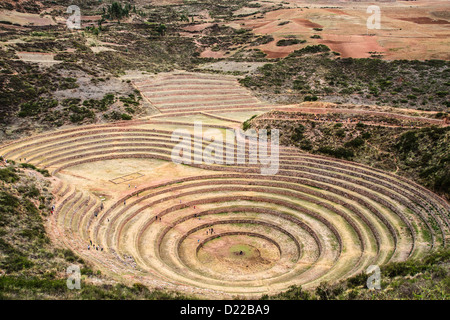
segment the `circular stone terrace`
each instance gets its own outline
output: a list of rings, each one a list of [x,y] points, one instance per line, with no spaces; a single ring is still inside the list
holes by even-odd
[[[402,177],[356,163],[303,153],[293,148],[279,147],[279,173],[262,176],[260,164],[249,164],[250,140],[245,150],[247,162],[231,164],[175,164],[171,158],[171,153],[177,143],[171,137],[175,129],[186,129],[193,150],[203,149],[209,144],[194,132],[193,121],[203,121],[203,130],[216,129],[220,132],[239,127],[241,122],[270,108],[249,96],[255,105],[247,106],[238,96],[224,101],[218,93],[236,89],[232,78],[217,86],[226,86],[210,94],[211,102],[202,110],[203,98],[197,96],[206,89],[201,83],[221,80],[215,76],[185,74],[153,81],[148,80],[135,83],[153,104],[157,101],[162,114],[151,118],[101,125],[94,125],[56,131],[19,140],[0,147],[0,152],[5,158],[29,163],[48,170],[52,174],[56,211],[48,220],[47,228],[55,244],[69,248],[113,278],[128,283],[140,282],[151,287],[172,289],[207,297],[257,296],[282,291],[293,285],[301,285],[305,288],[317,286],[321,281],[337,281],[365,271],[369,265],[407,260],[444,247],[449,234],[449,204],[432,192]],[[181,85],[188,85],[191,98],[182,100]],[[87,250],[90,241],[104,250]],[[214,99],[222,100],[223,107],[214,107]],[[237,150],[235,143],[227,144],[230,149]]]

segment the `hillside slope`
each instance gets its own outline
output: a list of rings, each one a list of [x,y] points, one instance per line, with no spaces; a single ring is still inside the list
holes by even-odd
[[[271,129],[278,128],[280,132],[280,144],[297,147],[306,152],[326,155],[353,161],[396,173],[412,179],[442,195],[450,200],[450,127],[435,126],[432,118],[425,120],[430,122],[422,123],[418,120],[404,120],[394,119],[396,115],[374,116],[355,113],[345,114],[341,113],[313,114],[315,113],[273,111],[259,116],[247,122],[247,126],[257,129]]]

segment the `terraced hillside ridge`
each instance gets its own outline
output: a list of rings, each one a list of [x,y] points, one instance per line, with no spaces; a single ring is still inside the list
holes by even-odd
[[[261,165],[249,162],[249,154],[255,144],[248,138],[244,162],[239,164],[237,156],[233,164],[174,164],[170,154],[178,142],[171,139],[173,130],[182,128],[192,133],[189,138],[193,150],[203,149],[210,144],[193,131],[193,121],[203,120],[203,131],[214,129],[220,132],[240,125],[235,121],[227,121],[236,111],[214,118],[204,115],[145,119],[60,130],[15,141],[0,147],[0,155],[9,160],[30,163],[53,174],[56,209],[46,225],[55,244],[71,249],[111,277],[127,283],[140,282],[151,287],[172,289],[205,297],[256,297],[263,293],[277,293],[295,284],[313,288],[323,281],[337,281],[365,271],[369,265],[408,260],[446,246],[449,240],[450,225],[449,221],[450,205],[434,193],[402,177],[356,163],[303,153],[294,148],[280,147],[279,172],[275,175],[261,175]],[[165,78],[164,88],[192,84],[206,79],[188,80],[182,76],[178,79]],[[226,147],[236,149],[236,145],[228,140]],[[168,103],[160,105],[162,111]],[[95,245],[88,250],[91,241]]]
[[[292,146],[314,154],[328,155],[353,161],[386,171],[392,172],[410,179],[439,194],[448,201],[450,197],[449,165],[447,160],[450,150],[448,142],[450,131],[450,117],[443,113],[438,112],[391,108],[386,106],[359,106],[344,104],[340,105],[322,102],[305,102],[298,105],[280,107],[275,110],[257,116],[246,122],[246,126],[257,130],[261,129],[280,128],[280,143],[287,146]]]
[[[147,79],[135,81],[133,84],[153,106],[157,108],[163,115],[170,114],[193,114],[201,112],[207,112],[214,113],[227,111],[258,110],[266,110],[271,108],[262,103],[247,90],[240,85],[235,77],[229,76],[183,72],[174,72],[170,73],[158,74],[157,76]]]
[[[254,122],[264,122],[264,124],[260,124],[256,127],[264,127],[272,124],[276,127],[280,125],[279,121],[300,122],[330,123],[351,124],[360,124],[372,126],[394,127],[405,128],[417,128],[434,126],[441,127],[448,127],[450,124],[450,117],[438,112],[426,111],[417,112],[414,110],[369,106],[364,107],[353,105],[340,105],[324,102],[304,102],[297,105],[289,105],[279,106],[270,111],[259,116]]]

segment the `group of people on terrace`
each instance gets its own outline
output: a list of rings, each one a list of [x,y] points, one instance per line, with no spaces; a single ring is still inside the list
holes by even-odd
[[[88,248],[89,251],[91,248],[92,245],[93,250],[99,251],[103,251],[103,247],[102,247],[97,244],[98,245],[93,244],[92,240],[90,240],[90,245],[89,243],[87,248]]]

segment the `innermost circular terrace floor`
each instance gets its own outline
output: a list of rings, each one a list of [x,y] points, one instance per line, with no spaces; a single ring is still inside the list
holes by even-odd
[[[199,251],[198,256],[199,262],[208,268],[218,273],[230,274],[248,274],[270,269],[280,259],[280,253],[275,245],[266,240],[244,235],[226,236],[209,241]]]

